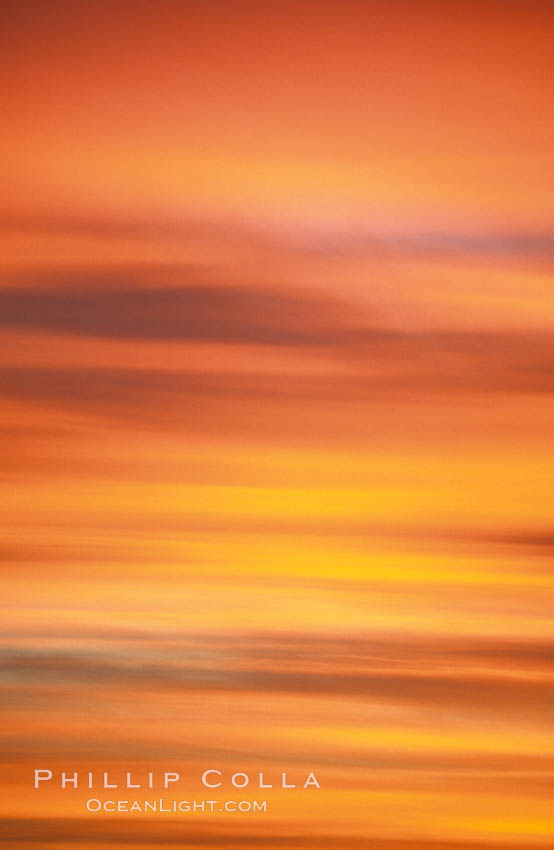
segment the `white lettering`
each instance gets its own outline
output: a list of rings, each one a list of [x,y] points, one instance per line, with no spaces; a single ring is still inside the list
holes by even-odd
[[[43,781],[47,781],[51,780],[53,775],[51,770],[36,770],[35,768],[34,775],[34,787],[35,789],[39,787],[39,783]]]
[[[212,783],[208,782],[207,778],[209,774],[215,774],[221,777],[222,773],[218,770],[210,769],[212,770],[206,770],[202,775],[202,782],[206,787],[213,788],[220,787],[223,783],[220,781],[216,783]]]

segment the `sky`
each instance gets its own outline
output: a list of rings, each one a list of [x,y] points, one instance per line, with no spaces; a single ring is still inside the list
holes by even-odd
[[[5,199],[0,216],[0,350],[2,538],[0,845],[23,850],[169,847],[314,850],[539,850],[552,842],[553,703],[554,397],[552,6],[549,2],[330,0],[235,2],[4,0],[0,38],[4,83],[0,169]],[[314,769],[322,788],[292,791],[245,789],[242,799],[268,799],[266,815],[92,815],[86,811],[87,789],[33,788],[33,771],[180,771],[180,797],[207,799],[198,777],[210,767],[278,778],[284,769],[298,785]]]

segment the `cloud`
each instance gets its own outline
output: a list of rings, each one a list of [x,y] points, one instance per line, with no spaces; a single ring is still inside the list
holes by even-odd
[[[479,705],[481,711],[490,712],[501,707],[505,717],[525,711],[547,718],[554,696],[554,684],[541,674],[554,656],[554,645],[545,641],[530,642],[522,648],[511,641],[445,641],[438,646],[432,642],[417,639],[406,641],[379,639],[340,640],[294,635],[285,636],[256,635],[224,638],[183,636],[175,641],[152,641],[129,647],[117,642],[108,649],[77,648],[72,650],[6,647],[0,655],[2,676],[6,682],[36,685],[43,681],[60,687],[88,683],[174,690],[214,690],[346,697],[417,706],[438,706],[468,711]],[[536,671],[532,691],[518,673],[523,668]]]
[[[256,435],[257,439],[288,435],[316,440],[340,434],[361,438],[379,436],[402,423],[392,405],[403,404],[416,413],[422,409],[434,428],[433,408],[459,398],[464,405],[476,397],[551,395],[554,388],[554,351],[548,333],[508,331],[401,330],[386,325],[379,316],[321,293],[205,281],[205,273],[190,267],[171,271],[185,279],[180,285],[169,284],[164,271],[129,269],[122,271],[103,270],[98,276],[58,274],[41,279],[35,287],[0,288],[0,329],[63,334],[67,339],[67,365],[61,368],[37,365],[0,367],[0,397],[92,417],[98,421],[192,434]],[[179,350],[170,369],[144,367],[149,357],[140,360],[148,342],[224,344],[242,348],[239,358],[221,365],[222,349],[213,358],[207,355],[205,371],[187,368],[186,350]],[[132,341],[137,366],[71,366],[71,337],[98,341]],[[257,369],[257,355],[271,346],[271,368]],[[26,356],[32,356],[32,338],[26,337]],[[287,356],[286,368],[279,369],[279,356]],[[112,357],[108,346],[103,358]]]
[[[289,425],[298,429],[308,414],[318,419],[318,428],[325,431],[330,414],[337,408],[343,412],[342,426],[348,428],[363,420],[364,414],[384,402],[416,404],[454,398],[467,399],[477,395],[551,395],[554,388],[554,354],[549,337],[538,334],[452,333],[367,333],[366,341],[359,330],[350,335],[343,330],[327,334],[327,341],[345,369],[316,374],[302,373],[300,361],[298,373],[255,371],[255,347],[252,351],[253,371],[218,370],[217,364],[205,371],[82,366],[60,368],[12,366],[0,367],[0,397],[34,402],[147,425],[199,431],[234,427],[260,428],[266,419],[272,428]],[[265,339],[298,340],[302,336],[304,346],[322,344],[323,332],[318,337],[308,330],[285,330],[283,318],[280,329],[266,332]],[[253,340],[262,333],[261,325],[242,327],[242,341]],[[356,418],[343,418],[351,405]],[[229,323],[222,334],[230,339]]]
[[[414,234],[408,233],[402,236],[384,238],[383,242],[389,250],[415,255],[422,254],[440,257],[452,255],[483,258],[520,258],[550,261],[554,258],[554,233],[546,231],[522,233],[506,231],[499,231],[486,233],[472,232],[449,233],[443,232]]]
[[[416,231],[406,226],[397,233],[391,229],[371,230],[363,224],[349,223],[343,226],[335,222],[314,226],[312,220],[297,220],[293,229],[275,223],[271,225],[266,221],[261,228],[258,222],[225,216],[203,219],[197,215],[175,218],[168,217],[88,215],[81,214],[67,215],[62,212],[9,210],[0,215],[0,231],[24,233],[34,236],[42,234],[117,240],[178,240],[182,243],[188,240],[209,241],[213,244],[234,244],[274,255],[350,257],[373,255],[382,258],[406,259],[426,257],[471,258],[500,260],[521,259],[548,263],[554,259],[554,234],[549,229],[521,231],[514,230]]]
[[[152,849],[161,847],[196,848],[240,848],[244,850],[255,850],[259,848],[286,848],[290,850],[335,850],[347,847],[351,850],[490,850],[491,845],[489,840],[454,841],[412,837],[408,839],[382,838],[375,836],[362,837],[351,834],[319,834],[313,830],[308,834],[291,830],[290,824],[277,823],[265,824],[263,831],[234,827],[232,831],[204,823],[201,830],[190,825],[184,827],[156,819],[119,822],[109,819],[53,818],[2,818],[3,834],[0,841],[10,847],[17,846],[24,850],[36,850],[37,842],[42,846],[101,844],[112,847],[138,847]],[[544,847],[544,843],[529,841],[527,836],[524,842],[509,840],[501,842],[503,850],[539,850]]]
[[[170,286],[131,285],[125,277],[103,273],[97,282],[89,276],[62,276],[63,284],[32,289],[7,287],[0,290],[0,326],[7,328],[24,328],[108,339],[155,341],[211,342],[285,346],[327,345],[346,341],[354,329],[355,310],[350,310],[350,325],[345,320],[349,311],[341,304],[329,299],[246,286],[235,286],[231,283]],[[194,277],[195,271],[183,270],[181,275]]]

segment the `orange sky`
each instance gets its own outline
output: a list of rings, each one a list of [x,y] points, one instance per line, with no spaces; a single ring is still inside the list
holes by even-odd
[[[552,840],[552,626],[554,301],[552,297],[552,4],[537,2],[168,2],[9,2],[0,39],[6,80],[0,167],[7,197],[0,219],[0,351],[3,595],[2,813],[6,847],[111,848],[138,846],[409,850],[536,850]],[[268,815],[127,819],[86,815],[86,791],[32,790],[32,770],[181,770],[184,794],[202,800],[201,771],[217,762],[225,770],[318,772],[321,791],[268,793]]]

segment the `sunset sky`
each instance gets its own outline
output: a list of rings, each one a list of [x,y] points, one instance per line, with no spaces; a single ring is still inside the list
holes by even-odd
[[[329,850],[535,850],[552,845],[554,748],[554,495],[554,309],[552,3],[532,0],[283,0],[279,2],[3,0],[0,41],[4,82],[0,168],[5,199],[0,212],[0,355],[3,585],[0,647],[2,662],[0,846],[25,850],[200,848]],[[91,816],[86,789],[32,788],[33,770],[181,771],[180,799],[209,799],[198,778],[209,767],[297,779],[315,769],[322,789],[241,793],[242,798],[269,800],[267,815]]]

